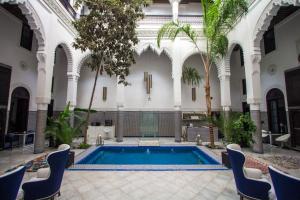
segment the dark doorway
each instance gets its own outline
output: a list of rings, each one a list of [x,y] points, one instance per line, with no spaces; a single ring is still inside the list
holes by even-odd
[[[27,131],[29,104],[30,96],[28,91],[23,87],[17,87],[12,93],[11,100],[10,113],[9,120],[9,124],[8,128],[9,132],[22,132]]]
[[[300,97],[299,93],[300,89],[300,68],[296,68],[285,72],[285,76],[287,95],[288,106],[289,112],[289,116],[290,126],[292,137],[291,142],[292,140],[292,146],[300,146]]]
[[[11,68],[7,67],[4,66],[0,64],[0,148],[3,148],[4,144],[5,133],[7,117],[7,111],[9,92],[11,76]]]
[[[284,95],[280,89],[274,88],[269,91],[266,98],[267,102],[268,117],[269,129],[272,133],[287,133],[287,126],[286,113]]]

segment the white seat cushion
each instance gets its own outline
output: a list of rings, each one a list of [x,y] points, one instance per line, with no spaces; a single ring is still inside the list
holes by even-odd
[[[40,168],[42,169],[38,169],[37,174],[37,178],[48,178],[50,175],[50,168]]]
[[[244,172],[246,177],[253,179],[262,179],[262,171],[258,169],[252,168],[248,168],[244,167]]]

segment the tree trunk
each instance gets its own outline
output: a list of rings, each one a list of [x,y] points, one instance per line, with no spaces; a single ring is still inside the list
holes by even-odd
[[[214,140],[214,136],[212,120],[211,100],[210,80],[209,60],[208,58],[207,58],[205,63],[207,71],[206,70],[205,79],[205,92],[206,100],[207,112],[207,116],[209,120],[209,128],[210,144],[211,148],[213,148],[215,147]]]
[[[86,120],[86,124],[84,130],[84,144],[87,144],[87,131],[89,123],[90,113],[90,111],[91,109],[94,96],[95,90],[97,83],[98,76],[100,68],[100,67],[101,66],[97,67],[94,83],[91,97],[88,110],[87,113]]]

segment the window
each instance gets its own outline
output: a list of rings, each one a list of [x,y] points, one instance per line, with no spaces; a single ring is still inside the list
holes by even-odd
[[[246,79],[242,79],[242,83],[243,95],[246,95],[247,93]]]
[[[266,32],[264,35],[264,40],[265,54],[267,54],[275,50],[276,48],[275,37],[274,28],[271,29],[267,31]]]
[[[31,51],[32,47],[33,32],[30,28],[29,25],[23,23],[22,29],[21,38],[20,46],[30,51]]]

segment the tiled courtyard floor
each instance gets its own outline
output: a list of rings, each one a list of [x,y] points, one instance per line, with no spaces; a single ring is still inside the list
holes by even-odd
[[[62,196],[57,199],[70,199],[74,200],[78,199],[103,200],[176,200],[232,200],[239,199],[236,193],[233,177],[231,171],[184,171],[156,172],[152,171],[144,172],[116,171],[112,172],[94,171],[67,171],[64,178],[61,192]]]
[[[188,200],[234,200],[239,198],[236,192],[233,176],[231,170],[215,171],[74,171],[66,170],[61,189],[61,197],[58,197],[59,200],[74,200],[78,199],[95,200],[99,199],[108,200]],[[32,151],[24,151],[21,149],[15,149],[12,151],[0,151],[0,173],[16,165],[26,162],[42,155],[32,154]],[[264,155],[253,154],[249,150],[245,149],[245,153],[263,161],[262,156],[279,155],[296,157],[300,156],[299,152],[274,148],[271,153],[266,146]],[[139,139],[135,138],[127,138],[121,143],[117,143],[113,141],[106,141],[105,145],[134,145],[138,144]],[[175,143],[172,138],[159,138],[160,145],[185,145],[194,143]],[[286,170],[293,175],[300,177],[300,169]],[[36,173],[25,173],[24,181],[28,181],[31,177],[35,177]],[[220,150],[215,150],[214,153],[220,156]],[[83,150],[76,150],[76,154],[80,153]]]

